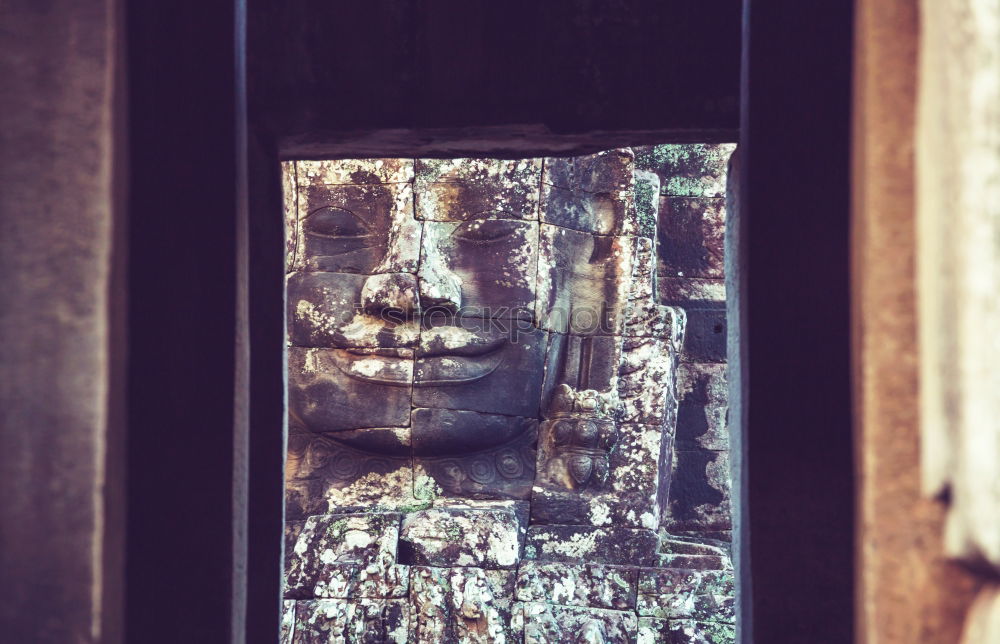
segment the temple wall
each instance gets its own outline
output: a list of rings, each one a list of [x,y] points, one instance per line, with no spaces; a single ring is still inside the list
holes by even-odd
[[[396,159],[285,163],[289,342],[289,421],[284,642],[316,642],[329,640],[444,642],[558,641],[731,642],[734,636],[726,418],[724,289],[722,285],[725,166],[733,146],[663,146],[577,157],[517,161]],[[462,312],[437,326],[426,319],[436,306],[437,313]],[[518,334],[497,333],[495,322],[518,322]]]

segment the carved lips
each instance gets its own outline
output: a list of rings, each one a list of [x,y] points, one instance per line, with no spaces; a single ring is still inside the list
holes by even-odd
[[[389,348],[351,349],[335,353],[333,361],[336,367],[350,378],[369,383],[388,385],[412,385],[416,387],[431,387],[471,383],[486,377],[500,367],[504,360],[503,347],[509,342],[507,337],[450,326],[442,326],[424,330],[417,350]]]

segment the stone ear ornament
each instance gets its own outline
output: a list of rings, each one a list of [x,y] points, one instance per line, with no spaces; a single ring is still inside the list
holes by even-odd
[[[592,390],[577,390],[563,383],[554,392],[549,410],[549,422],[554,456],[549,463],[549,478],[554,481],[563,481],[571,490],[587,487],[600,487],[607,479],[609,468],[609,453],[617,439],[616,417],[618,413],[618,401],[615,393]]]

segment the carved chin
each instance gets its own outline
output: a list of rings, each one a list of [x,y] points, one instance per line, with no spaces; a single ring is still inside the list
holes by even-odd
[[[418,360],[414,383],[414,387],[431,387],[471,383],[486,377],[499,368],[503,361],[503,351],[495,351],[488,354],[474,357],[453,355],[422,358]]]

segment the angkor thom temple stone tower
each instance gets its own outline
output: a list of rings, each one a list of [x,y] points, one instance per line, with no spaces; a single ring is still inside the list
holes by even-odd
[[[516,160],[458,159],[395,159],[293,162],[286,164],[288,399],[285,642],[725,642],[733,640],[732,579],[724,524],[679,519],[671,496],[679,393],[718,390],[719,370],[688,367],[686,389],[677,386],[686,322],[686,310],[658,299],[657,232],[662,176],[637,167],[632,149],[619,149],[583,157]],[[720,418],[709,423],[718,442]]]

